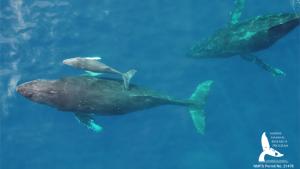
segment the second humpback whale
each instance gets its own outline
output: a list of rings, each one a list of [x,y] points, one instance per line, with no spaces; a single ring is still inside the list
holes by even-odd
[[[157,106],[171,104],[169,105],[187,106],[189,109],[191,117],[198,132],[203,134],[205,125],[204,106],[206,99],[213,81],[206,81],[198,85],[195,91],[189,99],[182,100],[173,98],[169,96],[160,94],[156,92],[131,84],[129,90],[123,90],[123,83],[114,79],[87,77],[78,76],[80,77],[68,77],[56,80],[34,80],[17,86],[17,92],[33,102],[44,104],[57,108],[59,110],[73,112],[79,121],[90,129],[97,132],[102,130],[102,127],[95,122],[94,115],[120,115]]]
[[[253,18],[243,22],[233,22],[226,27],[218,31],[213,35],[209,38],[202,42],[193,46],[187,55],[194,58],[224,58],[232,56],[239,55],[243,58],[258,65],[267,71],[272,73],[274,75],[284,75],[284,72],[265,63],[260,59],[253,55],[252,53],[265,49],[271,46],[278,40],[287,34],[300,24],[300,15],[295,13],[278,13],[280,14],[275,14],[260,16]]]

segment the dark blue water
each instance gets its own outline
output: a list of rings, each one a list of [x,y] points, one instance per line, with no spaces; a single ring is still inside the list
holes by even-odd
[[[300,28],[297,28],[268,49],[257,53],[265,61],[285,71],[288,76],[281,78],[276,78],[257,67],[239,58],[195,60],[185,57],[187,50],[197,41],[208,36],[229,22],[229,14],[233,6],[233,1],[210,0],[212,1],[187,0],[183,1],[173,0],[126,1],[116,0],[63,1],[1,0],[0,11],[0,119],[0,169],[67,169],[128,169],[138,168],[149,169],[243,169],[253,168],[262,150],[260,139],[262,132],[281,132],[288,139],[288,148],[278,148],[285,156],[281,159],[288,160],[296,168],[300,168],[300,99],[299,52]],[[62,112],[49,107],[31,102],[15,92],[14,87],[23,82],[40,78],[53,79],[83,73],[61,64],[63,59],[78,56],[101,56],[104,62],[123,71],[133,68],[139,70],[132,82],[180,98],[188,98],[198,83],[207,80],[214,80],[215,82],[206,104],[207,120],[205,135],[197,135],[187,109],[182,107],[170,106],[159,107],[122,116],[106,117],[97,116],[96,121],[104,127],[104,131],[100,133],[93,133],[77,122],[72,113]],[[294,11],[289,1],[270,1],[252,0],[247,2],[242,19],[264,14]]]

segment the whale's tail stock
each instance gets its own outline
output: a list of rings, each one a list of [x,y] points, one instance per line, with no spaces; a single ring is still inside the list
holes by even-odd
[[[205,124],[205,116],[204,105],[205,105],[208,94],[210,91],[211,86],[213,83],[213,81],[209,81],[206,81],[198,85],[195,91],[191,96],[189,100],[193,103],[189,106],[189,111],[195,127],[198,133],[203,134],[204,134]]]

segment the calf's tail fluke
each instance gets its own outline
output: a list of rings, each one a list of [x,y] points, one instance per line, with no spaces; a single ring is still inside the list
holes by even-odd
[[[131,78],[134,76],[137,71],[134,69],[132,69],[127,72],[122,74],[122,76],[124,84],[124,88],[127,90],[128,90]]]
[[[203,134],[204,134],[205,124],[205,117],[204,106],[209,92],[212,84],[213,84],[213,81],[209,81],[211,80],[207,81],[206,81],[198,85],[194,93],[191,95],[190,100],[192,103],[189,107],[189,111],[195,127],[198,133]]]

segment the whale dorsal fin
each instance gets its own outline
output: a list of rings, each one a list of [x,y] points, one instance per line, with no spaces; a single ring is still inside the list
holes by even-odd
[[[270,149],[270,145],[267,137],[265,132],[262,134],[261,141],[263,151]]]
[[[102,131],[102,127],[100,125],[96,124],[94,119],[93,118],[90,114],[76,113],[74,113],[76,118],[80,123],[84,125],[89,129],[94,130],[92,131],[98,132]]]

